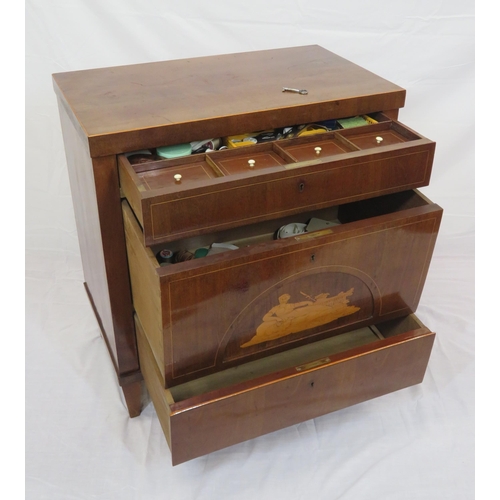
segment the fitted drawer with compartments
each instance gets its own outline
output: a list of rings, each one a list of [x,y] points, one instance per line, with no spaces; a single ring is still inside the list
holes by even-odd
[[[281,140],[234,149],[131,165],[126,155],[119,156],[119,165],[121,188],[143,229],[144,243],[148,246],[219,229],[223,229],[302,212],[315,207],[324,207],[424,186],[429,183],[436,144],[396,121],[390,120],[381,113],[374,113],[378,123],[347,129],[332,131],[313,136]]]
[[[415,190],[393,194],[233,229],[171,242],[171,252],[187,251],[193,254],[200,248],[209,249],[214,242],[222,241],[238,249],[163,266],[158,263],[155,254],[161,247],[145,248],[140,226],[127,202],[122,202],[134,308],[150,344],[165,386],[173,386],[248,361],[361,326],[414,312],[419,301],[443,211]],[[332,222],[332,226],[275,240],[276,229],[288,225],[306,224],[311,220]]]

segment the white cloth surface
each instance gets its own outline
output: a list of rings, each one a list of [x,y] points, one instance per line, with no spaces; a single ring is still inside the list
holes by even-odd
[[[474,4],[472,0],[422,0],[418,2],[355,0],[335,3],[330,0],[240,3],[236,2],[106,0],[26,0],[26,499],[99,499],[294,499],[305,498],[355,500],[471,500],[474,494]],[[417,314],[437,335],[424,383],[416,386],[219,451],[176,467],[170,466],[170,453],[151,403],[138,418],[129,419],[108,353],[86,295],[60,125],[51,74],[57,72],[311,44],[318,44],[407,89],[406,107],[399,112],[401,121],[437,143],[431,184],[420,191],[444,208],[442,226]]]

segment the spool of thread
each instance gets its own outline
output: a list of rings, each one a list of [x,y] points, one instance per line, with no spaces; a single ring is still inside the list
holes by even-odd
[[[156,255],[156,257],[161,266],[171,264],[173,261],[174,254],[171,250],[167,249],[161,249]]]
[[[130,163],[131,164],[135,164],[148,163],[150,162],[163,160],[164,158],[161,157],[157,155],[149,154],[134,154],[127,157]]]
[[[186,249],[185,249],[178,251],[174,256],[174,262],[177,263],[186,261],[191,260],[194,258],[194,254]]]

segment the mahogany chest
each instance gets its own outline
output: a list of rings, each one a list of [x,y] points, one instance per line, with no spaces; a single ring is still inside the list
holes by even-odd
[[[59,106],[87,291],[122,387],[131,417],[139,415],[149,393],[170,447],[174,465],[251,438],[422,382],[435,335],[415,317],[438,232],[442,209],[416,190],[429,183],[436,144],[398,121],[398,111],[405,102],[405,90],[320,47],[308,46],[54,74],[53,78]]]

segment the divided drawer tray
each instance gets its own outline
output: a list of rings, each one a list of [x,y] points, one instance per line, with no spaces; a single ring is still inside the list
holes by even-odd
[[[429,183],[435,147],[435,143],[425,138],[396,121],[387,120],[376,124],[329,132],[318,135],[278,141],[167,160],[131,165],[125,154],[118,157],[121,188],[143,229],[144,244],[149,246],[220,229],[230,228],[316,209],[424,186]]]

